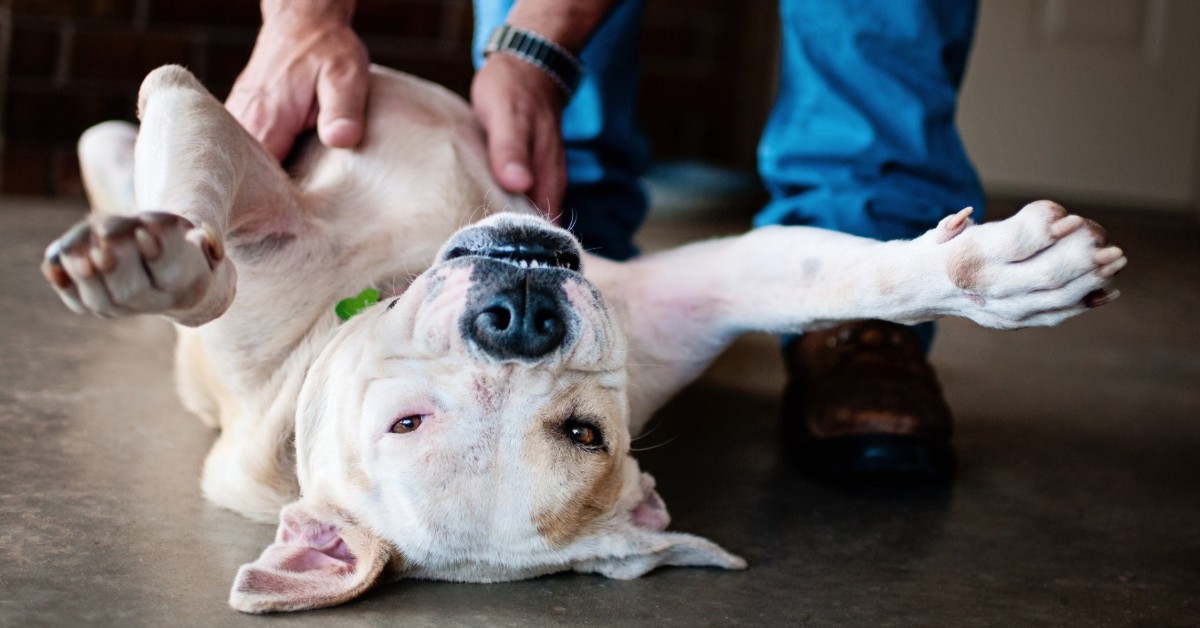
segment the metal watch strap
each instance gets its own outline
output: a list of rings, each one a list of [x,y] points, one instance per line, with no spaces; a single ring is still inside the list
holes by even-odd
[[[583,75],[583,66],[579,59],[557,44],[532,32],[515,28],[507,24],[502,24],[493,31],[483,51],[484,57],[496,52],[503,52],[517,57],[541,69],[563,90],[565,98],[569,101],[578,87]]]

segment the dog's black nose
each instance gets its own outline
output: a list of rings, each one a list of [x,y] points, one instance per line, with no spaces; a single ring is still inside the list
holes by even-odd
[[[467,313],[467,332],[480,348],[495,358],[504,359],[523,358],[528,359],[542,357],[560,346],[566,334],[566,327],[558,300],[552,292],[526,284],[497,292]]]

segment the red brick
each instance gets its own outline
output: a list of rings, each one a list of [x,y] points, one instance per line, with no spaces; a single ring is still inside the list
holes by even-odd
[[[445,7],[446,13],[443,24],[443,40],[457,42],[463,46],[469,48],[472,41],[474,26],[474,13],[471,3],[464,0],[455,2],[446,2]]]
[[[243,41],[231,42],[211,43],[205,46],[204,59],[204,70],[198,77],[211,92],[219,98],[226,97],[237,77],[248,62],[253,46],[254,40],[252,36]]]
[[[10,88],[6,108],[6,132],[9,139],[21,142],[66,143],[73,144],[84,130],[90,126],[109,119],[133,119],[135,112],[134,100],[136,93],[131,90],[128,96],[107,96],[84,93],[71,93],[66,91],[34,92]]]
[[[14,15],[45,16],[127,20],[132,17],[136,0],[11,0]]]
[[[444,3],[436,0],[360,0],[357,5],[353,25],[356,31],[365,36],[376,35],[427,40],[441,40],[444,20]]]
[[[59,46],[59,32],[55,29],[24,27],[18,26],[13,32],[11,53],[9,60],[9,68],[10,76],[25,78],[52,78],[56,71]]]
[[[161,65],[171,63],[191,65],[193,61],[191,46],[187,35],[181,32],[150,32],[107,29],[103,30],[81,30],[76,33],[70,71],[72,79],[118,81],[131,82],[135,88],[148,72]]]
[[[55,151],[52,157],[51,168],[51,185],[55,196],[81,198],[85,197],[77,152],[73,146],[60,146]]]
[[[52,194],[52,150],[42,143],[26,143],[8,142],[3,155],[3,175],[1,192],[5,194],[46,196]]]
[[[153,0],[149,12],[149,19],[152,24],[199,26],[239,26],[255,29],[261,24],[261,15],[258,2],[254,0]]]

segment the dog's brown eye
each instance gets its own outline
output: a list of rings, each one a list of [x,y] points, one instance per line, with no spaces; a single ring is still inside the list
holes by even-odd
[[[595,432],[592,428],[585,426],[575,426],[568,428],[572,440],[581,445],[588,446],[593,445],[597,440]]]
[[[600,450],[604,449],[606,445],[601,431],[597,427],[576,419],[570,419],[563,426],[563,430],[567,437],[577,445],[585,449],[592,450]]]
[[[402,418],[395,422],[391,429],[391,433],[402,434],[409,433],[415,431],[423,422],[422,416],[418,415],[410,415]]]

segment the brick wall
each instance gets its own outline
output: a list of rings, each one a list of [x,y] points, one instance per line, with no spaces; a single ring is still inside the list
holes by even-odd
[[[84,128],[107,119],[133,119],[137,85],[148,71],[166,62],[187,65],[219,98],[225,95],[250,54],[260,18],[255,0],[0,0],[0,114],[4,123],[0,135],[0,193],[79,196],[81,191],[73,144]],[[644,64],[641,115],[657,156],[662,159],[693,158],[740,166],[752,165],[753,143],[766,108],[774,62],[774,3],[764,0],[650,0],[643,31]],[[355,24],[376,62],[432,79],[465,95],[471,77],[470,44],[472,20],[470,0],[359,0]]]

